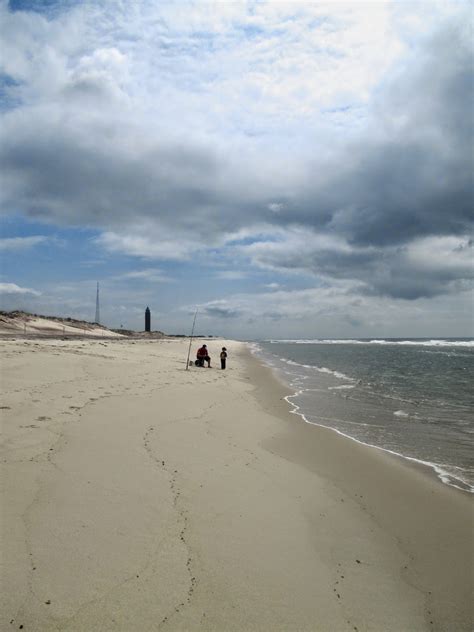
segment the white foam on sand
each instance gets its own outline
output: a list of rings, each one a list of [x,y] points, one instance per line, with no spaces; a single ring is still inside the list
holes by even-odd
[[[319,367],[314,365],[310,365],[298,363],[294,361],[283,358],[279,358],[281,362],[288,364],[288,365],[295,366],[317,371],[318,372],[332,375],[337,378],[352,381],[354,379],[340,372],[330,369],[326,367]]]
[[[383,447],[368,443],[355,438],[335,428],[316,421],[309,421],[298,405],[292,400],[303,393],[305,389],[301,389],[284,398],[292,408],[290,412],[297,415],[302,418],[305,423],[326,428],[335,432],[338,434],[359,444],[385,452],[404,459],[427,467],[433,470],[442,482],[452,487],[474,494],[474,486],[465,481],[462,476],[462,470],[454,466],[436,463],[408,456]],[[402,413],[405,411],[397,411]]]

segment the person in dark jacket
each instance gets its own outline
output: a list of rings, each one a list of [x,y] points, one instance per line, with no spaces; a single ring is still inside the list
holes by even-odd
[[[222,347],[221,354],[220,352],[221,369],[225,369],[226,367],[227,351],[225,347]]]

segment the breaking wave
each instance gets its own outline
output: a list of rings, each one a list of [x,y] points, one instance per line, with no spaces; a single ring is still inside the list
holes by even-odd
[[[264,342],[275,344],[333,344],[382,345],[420,346],[425,347],[459,347],[474,348],[474,340],[426,339],[411,340],[371,339],[289,339],[271,339]]]

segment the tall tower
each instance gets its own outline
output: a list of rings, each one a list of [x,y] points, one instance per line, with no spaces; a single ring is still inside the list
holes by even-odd
[[[95,322],[95,323],[100,324],[100,313],[99,294],[99,282],[97,282],[97,286],[96,303]]]
[[[151,330],[151,313],[149,307],[147,307],[145,311],[145,332],[150,332]]]

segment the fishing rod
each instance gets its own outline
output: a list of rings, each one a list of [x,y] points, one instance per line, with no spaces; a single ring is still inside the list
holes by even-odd
[[[189,343],[188,354],[186,364],[186,370],[190,369],[189,368],[189,360],[191,349],[192,341],[195,325],[198,309],[196,309],[194,316],[191,334]]]

